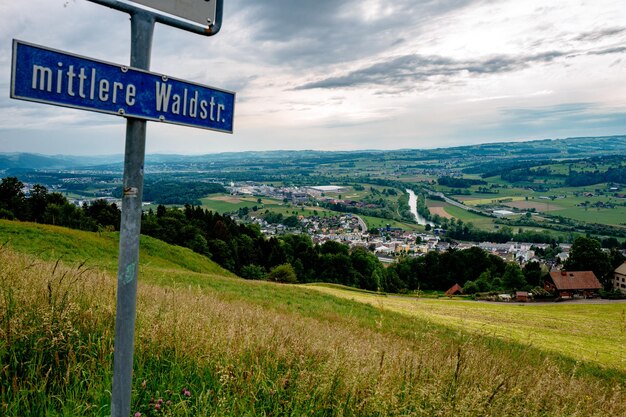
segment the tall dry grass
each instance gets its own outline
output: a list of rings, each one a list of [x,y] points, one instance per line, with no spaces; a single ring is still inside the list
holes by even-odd
[[[219,293],[195,287],[175,288],[139,284],[133,411],[144,415],[223,416],[626,416],[625,383],[575,373],[547,355],[539,363],[522,349],[484,338],[441,330],[390,333],[376,329],[400,317],[382,310],[376,319],[378,326],[364,327],[357,320],[361,306],[355,303],[353,319],[339,316],[330,321],[260,306],[244,299],[224,299]],[[0,414],[9,416],[52,415],[80,416],[107,415],[112,365],[115,278],[82,265],[67,266],[29,258],[4,248],[0,252]],[[320,298],[307,298],[306,302],[318,303],[320,308],[332,308]]]

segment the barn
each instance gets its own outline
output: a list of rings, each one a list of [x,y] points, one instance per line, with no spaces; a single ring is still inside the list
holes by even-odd
[[[550,272],[549,277],[544,286],[547,291],[558,293],[559,297],[565,297],[570,298],[576,296],[581,296],[587,298],[593,297],[602,287],[593,271],[570,271],[562,270],[560,271],[554,271]]]

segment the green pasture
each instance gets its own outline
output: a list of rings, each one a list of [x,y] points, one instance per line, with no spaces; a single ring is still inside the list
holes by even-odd
[[[573,207],[551,212],[551,214],[554,214],[580,221],[612,225],[624,225],[626,222],[626,207],[607,208],[597,208],[591,207],[587,208],[579,207]]]
[[[103,269],[113,272],[117,271],[119,248],[119,232],[87,232],[55,226],[24,222],[17,222],[5,220],[0,220],[0,247],[6,246],[22,253],[33,255],[45,260],[58,261],[71,264],[85,263],[85,267]],[[178,268],[182,268],[191,271],[232,276],[232,274],[219,266],[209,259],[186,248],[170,245],[160,240],[147,236],[142,235],[140,243],[140,268],[146,268],[152,270],[163,270],[167,271]]]
[[[401,228],[408,231],[423,231],[425,226],[421,226],[416,223],[401,222],[399,221],[376,217],[361,215],[360,214],[357,216],[361,217],[368,227],[368,229],[384,227],[388,224],[392,227],[397,228]]]
[[[524,196],[512,196],[492,195],[488,195],[484,198],[480,198],[474,199],[464,200],[463,203],[469,206],[473,206],[493,204],[499,204],[505,202],[525,200]]]
[[[445,211],[454,217],[461,220],[466,223],[473,223],[477,227],[481,229],[486,229],[490,230],[494,229],[494,224],[492,218],[480,215],[463,209],[452,205],[445,206]]]
[[[245,197],[233,196],[233,199],[240,200],[237,202],[232,202],[223,200],[220,198],[227,198],[232,197],[228,194],[213,194],[201,199],[201,206],[206,209],[220,213],[233,212],[245,207],[251,208],[255,205],[259,207],[262,205],[257,202],[257,197]]]
[[[488,335],[536,347],[564,355],[576,360],[592,362],[626,371],[626,358],[623,354],[626,344],[626,303],[600,304],[572,304],[534,305],[530,303],[521,305],[467,301],[420,299],[405,297],[388,297],[348,291],[338,288],[310,286],[318,291],[369,304],[384,309],[482,335]]]
[[[565,198],[559,198],[554,200],[534,199],[528,200],[544,203],[550,206],[551,210],[547,214],[557,215],[580,221],[612,225],[618,225],[626,222],[626,207],[623,199],[619,199],[609,196],[596,196],[588,197],[582,196],[576,197],[568,193]],[[598,202],[615,204],[614,208],[602,208],[591,207]],[[586,207],[578,205],[586,202],[590,204]]]

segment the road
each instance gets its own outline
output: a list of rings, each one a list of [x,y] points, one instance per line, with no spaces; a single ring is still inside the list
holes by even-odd
[[[366,224],[361,217],[357,215],[352,215],[357,218],[359,225],[361,228],[361,232],[363,233],[367,232],[368,229]]]

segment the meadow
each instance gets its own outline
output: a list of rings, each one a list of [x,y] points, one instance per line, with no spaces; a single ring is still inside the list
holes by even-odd
[[[596,304],[555,304],[549,305],[494,303],[454,300],[445,298],[436,300],[358,293],[335,287],[321,286],[313,286],[317,290],[340,297],[357,301],[436,323],[479,334],[485,334],[523,344],[527,344],[567,356],[574,360],[592,362],[602,366],[626,371],[626,359],[622,354],[626,348],[626,303]]]
[[[147,416],[591,416],[617,416],[626,414],[626,377],[622,365],[603,363],[554,352],[535,343],[522,342],[454,324],[465,314],[468,322],[485,313],[461,305],[441,303],[437,310],[441,321],[395,310],[380,301],[370,304],[322,293],[319,289],[245,280],[229,275],[207,259],[182,248],[175,248],[153,239],[142,239],[132,412]],[[109,411],[113,342],[116,256],[116,234],[78,232],[56,227],[0,221],[0,415],[9,416],[107,416]],[[559,324],[570,313],[554,314],[547,311],[533,320]],[[503,320],[499,325],[505,331],[513,331],[519,322]],[[567,325],[554,331],[575,336],[579,330]],[[616,335],[612,322],[594,331]],[[372,295],[351,291],[351,297]],[[603,321],[590,318],[592,327]],[[613,313],[598,310],[597,317]]]

